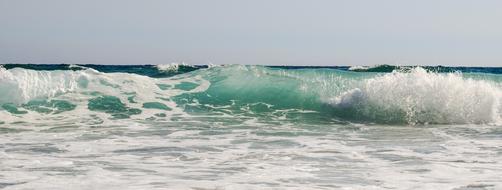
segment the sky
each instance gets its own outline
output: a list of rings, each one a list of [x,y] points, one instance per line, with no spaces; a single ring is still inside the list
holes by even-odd
[[[495,0],[279,0],[51,0],[0,0],[0,63],[57,63],[80,64],[166,64],[174,62],[183,62],[191,64],[311,65],[377,65],[381,64],[416,65],[502,66],[502,1]]]

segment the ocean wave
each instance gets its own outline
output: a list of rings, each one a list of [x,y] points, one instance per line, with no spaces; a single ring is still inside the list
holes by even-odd
[[[441,74],[427,71],[422,68],[418,67],[406,72],[394,72],[373,78],[364,80],[360,84],[349,90],[327,101],[343,116],[355,119],[361,119],[370,121],[391,122],[404,122],[412,124],[421,123],[450,124],[448,123],[487,123],[500,122],[502,115],[502,92],[500,84],[490,81],[464,78],[461,73],[453,73]]]
[[[0,67],[0,110],[21,117],[35,112],[37,118],[49,114],[60,114],[70,116],[104,114],[117,119],[124,118],[149,119],[159,117],[166,118],[174,114],[199,114],[256,117],[267,117],[271,120],[295,117],[297,121],[319,119],[371,123],[426,124],[477,123],[500,123],[502,115],[502,78],[497,75],[470,76],[459,72],[449,73],[432,72],[420,67],[388,73],[365,73],[326,69],[280,69],[257,66],[228,65],[195,70],[169,78],[155,78],[127,72],[114,72],[106,73],[90,68],[79,70],[55,70],[51,71],[16,68],[8,69]]]
[[[466,75],[458,72],[450,73],[440,73],[429,71],[419,67],[382,74],[369,74],[327,70],[273,70],[257,66],[229,66],[202,73],[210,73],[215,80],[208,79],[212,85],[207,92],[196,95],[187,95],[184,99],[195,99],[198,103],[206,105],[225,105],[236,107],[231,112],[240,113],[240,108],[258,103],[262,103],[273,106],[268,111],[262,111],[269,114],[279,109],[295,109],[314,110],[320,114],[335,118],[357,122],[400,124],[496,123],[501,121],[501,95],[500,77],[486,76],[482,77]]]
[[[180,68],[187,67],[195,68],[194,66],[187,64],[183,62],[181,63],[177,63],[163,64],[155,65],[159,70],[164,71],[168,71],[177,72]]]
[[[396,66],[392,65],[388,65],[384,64],[385,65],[366,66],[352,66],[348,69],[349,71],[360,72],[391,72],[395,70],[403,68],[408,68],[406,67]]]
[[[58,71],[38,71],[18,68],[7,70],[4,68],[0,68],[0,103],[24,103],[32,99],[45,97],[51,97],[75,90],[79,85],[83,85],[87,79],[85,74],[76,72]]]
[[[465,67],[461,66],[457,67],[441,66],[442,65],[432,66],[416,66],[394,65],[382,64],[384,65],[366,66],[354,66],[348,67],[347,71],[360,72],[372,72],[389,73],[395,71],[407,72],[415,68],[419,67],[427,71],[438,73],[451,73],[455,72],[470,73],[485,73],[498,74],[502,74],[502,68],[498,67]]]

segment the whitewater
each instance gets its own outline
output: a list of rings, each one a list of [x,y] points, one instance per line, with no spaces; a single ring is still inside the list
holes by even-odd
[[[0,188],[9,189],[501,189],[502,183],[502,68],[422,66],[405,67],[386,65],[371,67],[303,67],[281,66],[207,65],[196,66],[184,64],[114,66],[110,65],[27,65],[5,64],[0,67]]]

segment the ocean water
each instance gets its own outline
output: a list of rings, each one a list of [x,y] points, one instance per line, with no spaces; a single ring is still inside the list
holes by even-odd
[[[280,189],[502,189],[502,68],[446,67],[400,67],[387,65],[375,67],[311,67],[226,65],[222,66],[194,66],[178,64],[151,66],[59,65],[19,65],[7,64],[0,67],[0,189]]]

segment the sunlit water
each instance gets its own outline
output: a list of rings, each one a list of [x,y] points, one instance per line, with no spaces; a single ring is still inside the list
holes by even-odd
[[[93,69],[49,71],[14,68],[0,70],[0,184],[0,188],[11,189],[498,189],[502,188],[502,173],[501,76],[497,74],[433,73],[420,68],[392,73],[359,73],[348,71],[317,69],[294,70],[244,66],[226,66],[202,69],[172,76],[155,78],[121,72],[101,72]],[[174,66],[166,66],[161,71],[170,71]]]

